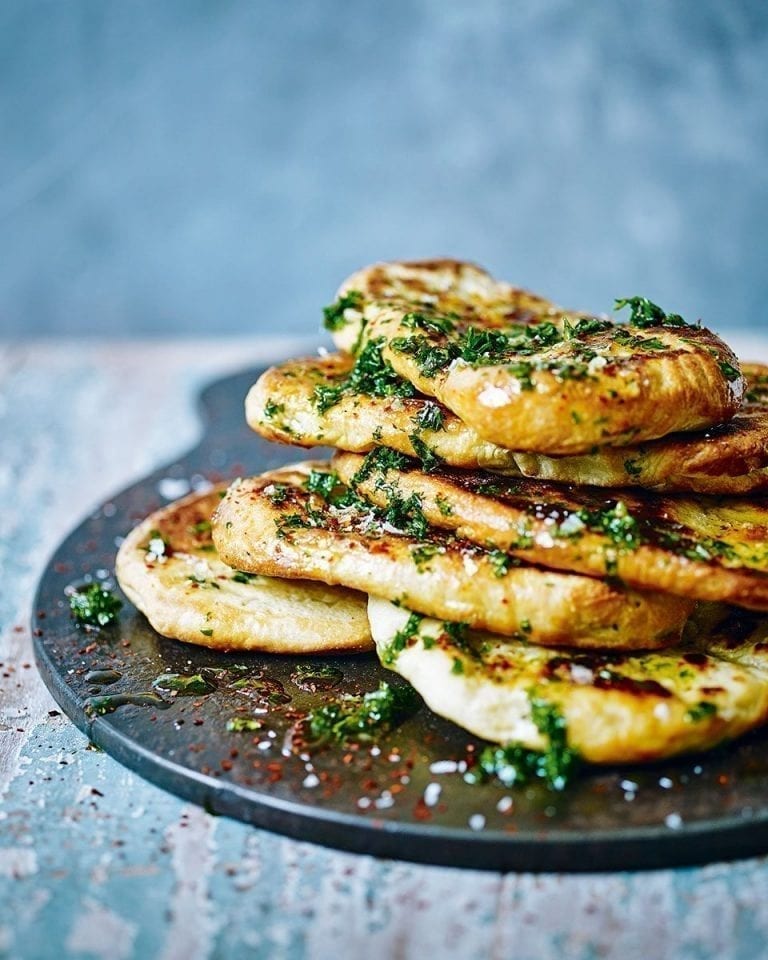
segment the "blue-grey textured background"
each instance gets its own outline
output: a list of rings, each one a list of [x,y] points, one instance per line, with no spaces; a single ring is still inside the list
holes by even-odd
[[[383,5],[340,0],[229,0],[3,0],[0,4],[0,333],[314,332],[319,310],[346,273],[371,260],[448,254],[477,260],[508,279],[537,289],[568,305],[603,311],[615,296],[642,293],[719,329],[766,329],[768,188],[768,7],[763,0],[605,0],[391,0]]]

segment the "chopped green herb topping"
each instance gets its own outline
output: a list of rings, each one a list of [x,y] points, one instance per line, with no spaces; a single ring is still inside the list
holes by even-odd
[[[351,479],[351,485],[360,484],[373,474],[383,474],[390,470],[402,470],[408,466],[409,460],[405,455],[386,447],[379,447],[371,451],[366,455],[360,468]]]
[[[182,694],[203,694],[212,692],[216,688],[214,684],[199,673],[192,675],[184,675],[176,673],[167,673],[159,676],[153,681],[152,685],[157,688],[176,691]]]
[[[614,543],[627,549],[634,550],[644,542],[638,521],[631,515],[624,501],[617,501],[613,506],[592,510],[583,508],[570,515],[559,527],[558,532],[566,536],[578,536],[584,527],[594,532],[604,533]]]
[[[416,454],[421,462],[421,466],[425,473],[430,473],[435,471],[441,467],[444,461],[415,433],[409,436],[411,443]]]
[[[441,431],[444,427],[444,414],[442,408],[437,404],[431,401],[426,401],[419,413],[413,418],[415,425],[421,429],[436,431]]]
[[[510,338],[502,331],[472,326],[468,326],[459,345],[460,357],[468,363],[481,364],[489,363],[493,365],[510,350]]]
[[[360,352],[351,371],[346,379],[335,386],[316,385],[314,389],[314,402],[320,412],[324,412],[339,402],[344,394],[360,393],[378,397],[396,396],[411,397],[415,392],[414,386],[398,375],[387,361],[382,358],[381,348],[385,338],[381,337],[368,342]]]
[[[236,571],[231,577],[232,581],[244,584],[252,583],[257,576],[256,574],[249,573],[241,571]]]
[[[364,298],[362,292],[351,290],[339,298],[332,304],[323,308],[323,324],[326,329],[330,331],[335,331],[344,327],[348,323],[343,313],[348,309],[352,309],[359,310],[363,304]]]
[[[73,615],[78,623],[102,627],[114,621],[123,604],[113,593],[97,583],[92,583],[69,595],[69,604]]]
[[[644,297],[635,296],[627,298],[616,299],[614,303],[614,310],[620,310],[628,306],[631,312],[629,324],[639,328],[645,328],[657,326],[675,327],[677,328],[694,326],[677,314],[667,314],[661,307]]]
[[[539,698],[531,698],[531,717],[537,728],[549,741],[546,751],[532,751],[518,744],[486,747],[479,755],[477,765],[465,774],[465,780],[470,783],[481,783],[496,777],[504,786],[523,785],[537,779],[543,781],[551,791],[562,791],[577,773],[581,761],[578,752],[568,746],[566,720],[557,706]]]
[[[719,368],[724,377],[730,382],[733,382],[741,378],[741,372],[736,367],[727,361],[721,361],[719,364]]]
[[[403,325],[412,329],[418,328],[429,332],[447,334],[454,332],[455,328],[455,324],[450,318],[443,316],[431,315],[415,312],[411,312],[402,317],[402,321]]]
[[[257,718],[241,716],[234,716],[226,723],[226,730],[230,732],[254,732],[259,730],[263,727],[263,722]]]
[[[321,496],[324,500],[329,501],[334,490],[340,483],[338,475],[335,471],[323,471],[311,470],[309,475],[305,484],[306,488],[309,493],[316,493]]]
[[[264,407],[264,416],[268,419],[272,419],[279,414],[284,413],[284,404],[279,404],[270,399],[269,398]]]
[[[582,318],[573,325],[566,316],[563,319],[563,335],[566,340],[577,339],[584,336],[602,332],[611,329],[613,325],[611,321],[598,318]]]
[[[459,675],[464,674],[464,664],[462,659],[458,657],[454,657],[452,666],[451,671],[452,674],[457,674]]]
[[[453,513],[453,508],[446,498],[445,498],[440,494],[436,494],[435,503],[441,515],[445,517],[450,517]]]
[[[391,487],[388,491],[388,501],[386,507],[379,511],[383,520],[390,525],[418,539],[424,539],[428,533],[429,525],[421,505],[421,500],[418,494],[413,493],[407,498],[403,496],[396,490]]]
[[[629,331],[623,328],[618,328],[615,332],[613,338],[616,343],[634,349],[658,351],[666,349],[666,344],[657,337],[646,337],[629,333]]]
[[[417,335],[408,337],[396,337],[390,343],[390,347],[399,352],[412,356],[423,376],[430,378],[434,377],[436,373],[446,367],[459,356],[460,351],[458,345],[454,342],[449,342],[444,346],[438,346],[426,337]]]
[[[411,550],[411,554],[418,571],[421,572],[428,566],[429,562],[433,557],[442,552],[441,548],[438,544],[430,543],[424,543],[414,546]]]
[[[701,701],[688,709],[686,713],[686,718],[692,722],[698,722],[716,714],[718,709],[714,703],[707,701]]]
[[[286,501],[290,489],[289,485],[282,483],[273,483],[264,489],[265,494],[274,505],[279,505]]]
[[[328,743],[369,742],[378,734],[386,733],[414,713],[420,704],[420,699],[413,689],[407,686],[391,686],[386,682],[381,682],[377,690],[358,696],[347,695],[322,706],[308,715],[307,722],[310,739],[316,747]]]
[[[395,662],[399,653],[409,645],[409,641],[413,639],[417,634],[424,615],[412,612],[409,617],[406,623],[401,630],[397,631],[385,650],[381,654],[381,660],[384,665],[390,665]]]
[[[509,554],[499,549],[491,549],[488,555],[495,576],[500,578],[505,576],[513,566],[517,565],[517,561]]]

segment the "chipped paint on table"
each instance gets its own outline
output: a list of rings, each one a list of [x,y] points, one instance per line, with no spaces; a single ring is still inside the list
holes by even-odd
[[[33,588],[52,549],[91,506],[191,445],[198,429],[190,400],[210,377],[298,350],[296,343],[268,341],[197,342],[193,343],[53,344],[38,343],[0,347],[0,488],[6,505],[0,535],[0,662],[0,956],[11,958],[233,958],[422,957],[431,950],[446,958],[550,958],[637,957],[739,960],[763,956],[768,935],[768,866],[764,858],[686,870],[580,876],[481,873],[413,865],[335,852],[273,835],[203,812],[144,782],[90,745],[57,710],[32,666],[27,625]],[[743,355],[768,356],[768,344],[735,344]]]

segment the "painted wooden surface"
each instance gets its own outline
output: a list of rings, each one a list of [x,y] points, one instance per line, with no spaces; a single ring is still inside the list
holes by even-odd
[[[191,445],[197,429],[191,401],[202,383],[217,375],[297,350],[296,342],[242,340],[219,343],[31,343],[0,347],[0,493],[4,507],[0,524],[0,929],[0,958],[200,959],[247,956],[293,960],[395,957],[491,958],[591,960],[598,957],[751,960],[768,955],[768,865],[763,858],[686,870],[582,876],[479,873],[382,861],[340,853],[270,835],[232,821],[214,818],[147,784],[95,749],[56,711],[31,662],[28,622],[33,589],[51,550],[91,506]],[[768,357],[768,341],[753,338],[733,343],[743,356]]]

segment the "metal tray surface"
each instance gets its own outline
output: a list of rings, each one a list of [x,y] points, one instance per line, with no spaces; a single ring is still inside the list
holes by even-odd
[[[158,507],[204,481],[254,473],[303,457],[303,452],[264,442],[248,429],[243,418],[243,397],[261,371],[249,370],[212,383],[200,395],[204,434],[194,450],[106,501],[60,544],[42,575],[32,614],[36,658],[42,676],[60,706],[91,741],[145,778],[212,811],[303,840],[372,855],[469,868],[528,871],[593,871],[671,867],[768,852],[768,736],[759,733],[705,755],[645,767],[589,769],[565,793],[552,793],[540,785],[508,789],[496,783],[469,785],[462,776],[462,762],[484,744],[423,706],[410,720],[372,744],[299,754],[289,749],[290,734],[298,716],[340,693],[374,690],[381,679],[399,682],[370,655],[318,658],[218,653],[160,637],[126,600],[117,622],[98,632],[78,628],[69,612],[65,589],[99,578],[110,586],[117,544],[136,522]],[[158,695],[151,683],[160,673],[202,673],[211,679],[212,691],[201,695]],[[315,665],[334,666],[340,673],[335,689],[311,692],[298,674]],[[262,710],[263,728],[256,732],[231,732],[226,722],[244,710]],[[111,713],[93,711],[99,697],[106,697]],[[254,679],[247,691],[232,685],[244,676]]]

